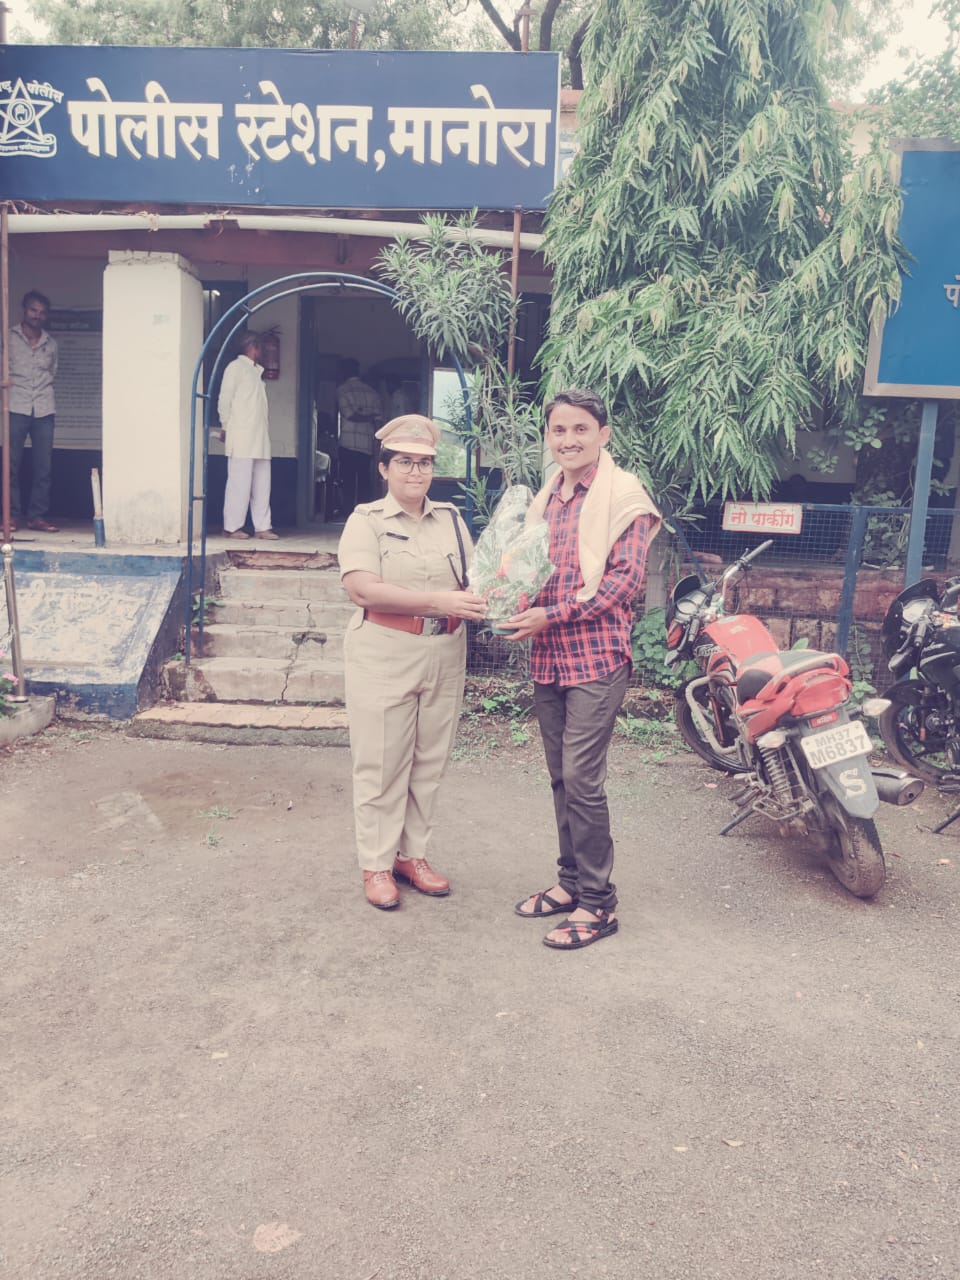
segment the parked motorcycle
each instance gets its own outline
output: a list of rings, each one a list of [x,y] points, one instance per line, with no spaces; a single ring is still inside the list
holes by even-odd
[[[948,580],[941,591],[934,579],[927,578],[905,589],[890,605],[882,626],[882,645],[890,672],[899,678],[915,670],[915,678],[901,679],[884,694],[890,705],[879,718],[879,728],[888,753],[914,776],[934,784],[960,781],[960,619],[956,608],[960,593],[960,577]]]
[[[700,672],[676,691],[675,716],[679,732],[690,747],[713,768],[743,775],[745,786],[733,798],[743,812],[722,830],[723,836],[756,811],[811,837],[825,850],[833,874],[848,891],[861,898],[873,897],[885,883],[885,865],[881,843],[873,818],[881,799],[897,804],[910,803],[924,788],[917,780],[895,770],[871,770],[867,757],[874,747],[861,719],[852,716],[847,706],[852,687],[847,662],[838,654],[805,649],[782,651],[765,625],[753,615],[725,613],[728,588],[743,578],[751,562],[773,544],[770,539],[738,559],[710,584],[693,575],[680,580],[674,589],[666,612],[668,661],[694,660]],[[867,714],[879,713],[879,701]]]

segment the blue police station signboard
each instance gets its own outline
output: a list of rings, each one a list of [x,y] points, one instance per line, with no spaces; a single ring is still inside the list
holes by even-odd
[[[257,206],[408,209],[541,208],[555,186],[560,60],[557,54],[368,52],[163,48],[8,46],[0,47],[0,197],[40,201],[90,200]]]
[[[864,390],[867,395],[916,397],[930,399],[960,398],[960,149],[940,139],[906,141],[895,144],[900,156],[903,209],[898,233],[912,258],[903,277],[901,304],[879,332],[872,334],[868,352]]]

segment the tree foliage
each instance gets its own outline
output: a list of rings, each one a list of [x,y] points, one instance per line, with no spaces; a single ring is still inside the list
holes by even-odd
[[[31,12],[46,24],[55,43],[173,46],[278,47],[312,49],[349,48],[351,8],[347,0],[93,0],[32,0]],[[373,49],[428,49],[448,47],[456,39],[447,0],[381,0],[363,20],[362,47]]]
[[[350,48],[352,11],[348,0],[178,0],[29,0],[31,13],[47,25],[53,43],[173,46],[278,47],[312,49]],[[522,11],[509,6],[502,10],[493,0],[380,0],[353,31],[363,49],[522,49]],[[568,82],[581,88],[580,46],[594,7],[593,0],[543,0],[531,17],[528,47],[537,50],[558,50],[566,54]],[[15,31],[16,38],[30,40],[26,32]]]
[[[896,229],[901,198],[883,154],[873,153],[851,169],[826,94],[820,66],[830,0],[608,0],[588,32],[584,50],[587,84],[580,110],[581,150],[547,210],[547,249],[555,270],[551,334],[541,357],[548,391],[570,383],[594,386],[613,407],[616,451],[660,488],[674,481],[704,500],[734,492],[766,496],[800,431],[856,418],[869,320],[881,320],[900,295]]]
[[[312,49],[336,49],[350,47],[352,9],[348,0],[185,0],[30,0],[31,13],[46,24],[55,43],[173,46],[281,47]],[[509,48],[519,51],[522,46],[522,13],[510,6],[502,10],[493,0],[379,0],[353,31],[363,49]],[[572,84],[580,83],[579,47],[593,8],[592,0],[543,0],[530,19],[529,48],[562,51],[567,54]]]
[[[937,53],[915,58],[902,76],[891,81],[871,96],[872,109],[870,115],[875,132],[886,137],[944,137],[956,140],[960,135],[960,0],[933,0],[930,13],[943,19],[947,28],[946,44]]]
[[[596,8],[596,0],[539,0],[538,4],[529,6],[528,48],[543,51],[558,50],[565,54],[566,80],[574,88],[583,88],[581,54],[582,42]],[[468,30],[466,47],[507,47],[519,52],[523,47],[523,21],[525,6],[501,8],[491,0],[463,0],[464,14],[474,18]],[[458,0],[448,0],[454,5]]]
[[[856,87],[874,60],[903,29],[902,0],[848,0],[836,21],[823,50],[822,70],[831,97],[846,102],[856,99]]]
[[[424,215],[422,232],[401,236],[382,251],[377,260],[378,273],[398,292],[396,307],[420,339],[426,342],[435,357],[441,360],[453,356],[468,368],[494,358],[516,312],[509,280],[502,269],[503,255],[487,250],[474,232],[476,219],[473,212],[448,223],[442,215]]]
[[[382,251],[377,260],[378,274],[397,291],[396,308],[438,361],[455,357],[468,375],[473,442],[482,448],[487,465],[501,471],[507,482],[538,486],[542,459],[542,427],[538,408],[532,404],[518,376],[508,372],[500,356],[505,339],[516,319],[517,307],[504,266],[505,255],[486,249],[475,235],[475,214],[468,214],[450,223],[441,215],[424,215],[423,231],[400,237]],[[489,507],[483,481],[479,479],[472,490],[475,506],[483,522]]]

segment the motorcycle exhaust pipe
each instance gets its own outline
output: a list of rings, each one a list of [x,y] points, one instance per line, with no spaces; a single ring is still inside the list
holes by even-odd
[[[883,802],[899,806],[908,805],[917,799],[925,789],[923,781],[903,771],[892,769],[871,769],[879,798]]]

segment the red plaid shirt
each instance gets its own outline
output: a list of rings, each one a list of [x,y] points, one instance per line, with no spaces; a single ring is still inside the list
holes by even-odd
[[[610,551],[600,586],[592,599],[577,603],[576,594],[584,584],[579,564],[578,535],[581,510],[588,490],[596,474],[596,467],[577,482],[573,495],[565,502],[560,495],[561,476],[548,500],[544,515],[550,527],[550,559],[557,569],[536,599],[536,605],[545,607],[551,624],[532,638],[530,660],[533,681],[571,686],[597,680],[626,664],[632,665],[631,635],[633,615],[632,604],[643,587],[652,516],[641,515],[620,535]]]

